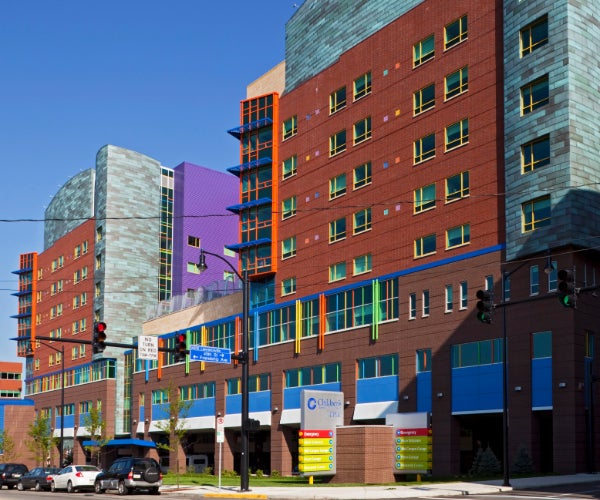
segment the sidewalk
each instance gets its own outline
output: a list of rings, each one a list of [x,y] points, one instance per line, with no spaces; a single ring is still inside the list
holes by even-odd
[[[177,488],[170,486],[161,487],[161,491],[163,495],[175,496],[179,499],[190,498],[248,498],[271,499],[304,499],[337,500],[400,498],[417,497],[421,498],[464,495],[485,494],[524,489],[539,489],[552,486],[600,481],[600,475],[592,474],[578,474],[574,475],[552,476],[512,479],[511,486],[506,487],[502,486],[503,480],[476,482],[458,482],[404,486],[387,485],[383,486],[360,486],[348,487],[326,486],[274,487],[259,487],[253,488],[251,484],[249,492],[241,492],[238,487],[225,487],[219,488],[210,486]]]

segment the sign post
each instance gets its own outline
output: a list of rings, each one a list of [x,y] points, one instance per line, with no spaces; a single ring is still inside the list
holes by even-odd
[[[218,473],[218,486],[219,490],[221,489],[222,459],[222,447],[224,440],[224,417],[216,417],[216,441],[219,445],[219,450]]]

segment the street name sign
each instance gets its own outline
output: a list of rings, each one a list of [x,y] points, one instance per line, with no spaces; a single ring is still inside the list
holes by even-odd
[[[193,361],[208,362],[230,364],[231,362],[231,350],[228,348],[222,348],[198,345],[191,345],[189,350],[190,352],[190,360]]]

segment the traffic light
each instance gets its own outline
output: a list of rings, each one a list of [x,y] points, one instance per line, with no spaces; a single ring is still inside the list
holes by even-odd
[[[187,341],[186,334],[182,333],[176,335],[176,343],[175,362],[180,362],[185,361],[187,352]]]
[[[106,323],[102,322],[95,322],[94,325],[93,340],[92,342],[93,354],[97,354],[101,353],[105,350],[106,332],[107,327]]]
[[[561,304],[565,307],[575,307],[576,290],[574,284],[573,271],[566,269],[562,269],[558,271],[558,297]]]
[[[476,296],[479,300],[476,305],[477,311],[476,316],[479,321],[487,324],[491,324],[493,308],[494,308],[491,292],[483,290],[477,290]]]

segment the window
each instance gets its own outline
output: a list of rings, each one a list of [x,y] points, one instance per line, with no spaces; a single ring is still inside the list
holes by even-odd
[[[354,80],[353,87],[353,97],[355,101],[371,93],[371,72],[367,72]]]
[[[346,238],[346,218],[345,217],[329,222],[329,242],[332,243],[340,240]]]
[[[188,246],[190,246],[196,248],[200,248],[200,238],[195,236],[189,235],[188,236]]]
[[[468,143],[469,137],[469,132],[468,119],[464,119],[449,126],[445,130],[445,145],[446,151],[463,145]]]
[[[346,193],[346,174],[341,174],[335,177],[334,177],[329,180],[329,199],[331,200],[343,195]]]
[[[534,265],[530,267],[530,295],[538,295],[539,293],[539,269],[538,265]]]
[[[320,365],[305,367],[294,369],[286,370],[284,374],[285,376],[284,388],[298,387],[337,382],[341,381],[341,363],[331,363],[333,364]]]
[[[329,142],[329,153],[330,157],[338,154],[346,150],[346,130],[341,130],[335,134],[330,137]]]
[[[522,228],[523,232],[528,232],[551,224],[551,213],[550,196],[545,196],[523,203],[522,206]]]
[[[520,51],[521,58],[530,53],[545,45],[548,41],[548,20],[547,16],[543,16],[520,30],[520,38],[521,52]]]
[[[293,197],[288,198],[282,202],[282,219],[284,220],[293,216],[296,215],[296,196],[291,196]]]
[[[466,15],[449,24],[445,27],[444,34],[444,50],[448,49],[458,44],[467,39],[468,27],[467,17]]]
[[[548,331],[544,332],[537,332],[532,334],[532,359],[547,358],[552,358],[552,332]]]
[[[282,283],[281,295],[284,296],[288,295],[293,294],[296,292],[296,279],[297,278],[293,277],[292,278],[284,279]]]
[[[353,136],[354,140],[353,144],[356,145],[367,140],[371,138],[371,117],[367,117],[355,123],[353,127]]]
[[[413,46],[413,67],[416,67],[433,58],[434,56],[434,35],[431,35],[426,38],[420,41]]]
[[[365,358],[358,360],[358,379],[365,379],[389,376],[398,375],[398,354],[390,354],[379,357]]]
[[[409,319],[415,319],[416,317],[416,304],[417,300],[416,297],[416,293],[411,293],[409,296],[409,302],[408,300],[409,306]]]
[[[430,313],[430,291],[428,290],[423,290],[422,295],[422,316],[424,317],[428,317]]]
[[[430,185],[419,188],[414,191],[414,213],[420,213],[431,208],[435,208],[436,200],[436,188],[435,184],[430,184]]]
[[[329,266],[329,282],[332,282],[344,279],[346,278],[346,262],[340,262]]]
[[[448,249],[468,244],[470,241],[470,224],[466,224],[462,225],[446,230],[446,249]]]
[[[330,115],[346,107],[346,87],[344,86],[331,93],[329,97],[329,109]]]
[[[523,115],[527,114],[543,106],[549,102],[549,80],[547,75],[546,75],[522,87],[521,88],[521,111]]]
[[[296,255],[296,236],[293,236],[282,241],[282,259],[286,259],[292,257]]]
[[[550,163],[550,141],[548,135],[525,144],[521,146],[521,153],[522,173],[525,174]]]
[[[361,256],[360,256],[353,259],[353,275],[358,275],[366,273],[372,270],[372,259],[371,254],[366,254]]]
[[[413,96],[413,112],[415,116],[435,106],[435,84],[431,84],[415,92]]]
[[[446,285],[445,288],[445,312],[452,312],[453,310],[453,286],[451,285]]]
[[[282,166],[282,179],[286,179],[297,174],[297,156],[293,155],[283,161]]]
[[[432,349],[420,349],[416,351],[416,369],[417,373],[431,372],[432,358]]]
[[[283,121],[282,129],[282,139],[285,140],[297,134],[297,116],[295,115]]]
[[[194,262],[187,262],[187,272],[189,273],[196,274],[200,274],[200,271],[199,264]]]
[[[500,338],[459,344],[451,346],[451,364],[452,368],[458,368],[472,366],[486,365],[499,363],[503,363],[503,340]]]
[[[463,310],[467,308],[468,304],[468,286],[466,281],[462,281],[459,286],[460,298],[459,297],[460,303],[460,309]]]
[[[95,269],[97,270],[101,269],[102,265],[102,255],[100,254],[95,256]]]
[[[371,183],[371,162],[367,162],[363,164],[356,167],[353,171],[353,189],[357,189]]]
[[[96,230],[96,242],[98,242],[102,241],[103,237],[103,230],[102,226],[98,226]]]
[[[435,134],[431,134],[414,141],[414,164],[420,163],[430,158],[435,157]]]
[[[414,254],[415,258],[417,258],[432,254],[436,252],[436,234],[432,234],[415,240],[414,245]]]
[[[359,234],[370,229],[371,227],[371,209],[370,207],[354,213],[353,216],[353,235]]]
[[[445,184],[445,199],[446,203],[458,200],[469,196],[470,189],[469,180],[469,172],[465,171],[453,176],[447,178]]]
[[[101,284],[100,282],[96,282],[95,285],[95,297],[100,297],[101,295]]]
[[[445,77],[445,82],[444,95],[446,100],[461,94],[468,90],[468,67],[466,66],[450,74]]]

